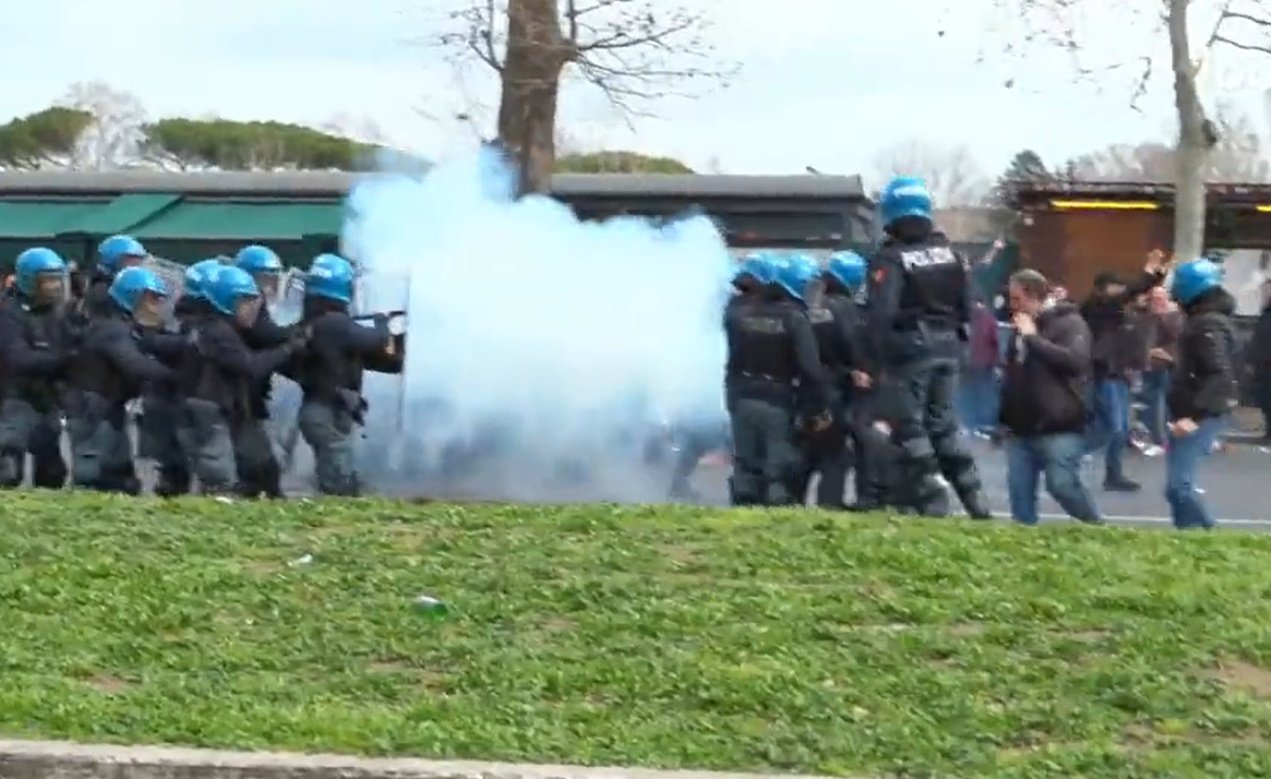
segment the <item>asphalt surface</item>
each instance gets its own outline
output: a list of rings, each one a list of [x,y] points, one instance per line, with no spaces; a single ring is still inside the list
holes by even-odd
[[[1204,462],[1198,481],[1211,508],[1224,526],[1260,532],[1271,532],[1271,489],[1267,488],[1271,470],[1271,450],[1255,445],[1231,444],[1222,452],[1214,453]],[[1083,476],[1105,518],[1115,524],[1154,526],[1168,526],[1168,508],[1163,497],[1165,460],[1163,456],[1147,457],[1140,454],[1126,454],[1126,476],[1143,485],[1138,493],[1107,492],[1102,489],[1103,459],[1097,455],[1083,467]],[[1006,482],[1006,466],[1004,451],[978,439],[966,439],[974,454],[994,513],[1009,518]],[[703,467],[694,485],[709,502],[722,504],[725,498],[727,469]],[[1045,521],[1071,521],[1043,489],[1039,488],[1039,507]]]

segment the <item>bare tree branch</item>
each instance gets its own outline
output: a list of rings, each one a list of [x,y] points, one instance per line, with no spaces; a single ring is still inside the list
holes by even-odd
[[[651,116],[651,104],[666,97],[695,97],[704,86],[725,83],[739,71],[735,63],[719,65],[708,39],[709,21],[704,15],[651,0],[565,0],[559,14],[562,29],[557,55],[574,68],[565,70],[565,77],[573,77],[598,89],[629,125],[633,117]],[[448,19],[458,27],[437,37],[437,44],[448,50],[452,64],[476,59],[502,74],[505,63],[507,2],[500,0],[469,0],[469,5],[448,15]]]
[[[905,141],[882,151],[874,159],[875,178],[881,182],[899,174],[924,178],[938,207],[949,207],[979,205],[984,201],[991,188],[991,183],[977,164],[971,151],[964,147],[939,147],[915,141]]]

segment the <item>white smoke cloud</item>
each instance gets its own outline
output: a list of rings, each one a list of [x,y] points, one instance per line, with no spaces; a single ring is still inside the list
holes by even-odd
[[[665,498],[669,465],[646,462],[645,442],[655,434],[657,419],[709,423],[723,420],[722,377],[726,348],[719,320],[732,266],[724,241],[709,218],[689,217],[664,226],[635,217],[581,223],[567,206],[542,195],[513,199],[514,176],[494,149],[485,149],[474,155],[441,164],[421,177],[385,173],[366,179],[350,193],[341,250],[363,267],[361,310],[409,310],[407,373],[403,379],[368,376],[367,393],[371,406],[363,477],[373,486],[419,493],[527,500],[655,501]]]

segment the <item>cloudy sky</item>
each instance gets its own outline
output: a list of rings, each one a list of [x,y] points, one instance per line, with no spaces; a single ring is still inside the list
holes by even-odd
[[[1167,136],[1171,131],[1169,81],[1156,78],[1138,113],[1128,106],[1129,72],[1074,83],[1074,62],[1049,47],[1023,44],[1024,24],[1016,17],[991,10],[995,0],[783,0],[654,0],[659,4],[694,7],[713,18],[717,61],[740,63],[742,70],[727,89],[709,87],[690,99],[665,100],[653,106],[658,118],[636,120],[633,132],[587,87],[571,86],[564,97],[563,121],[569,135],[588,147],[623,147],[680,157],[701,170],[713,165],[737,173],[802,172],[807,165],[825,172],[872,172],[882,148],[911,139],[935,145],[967,145],[986,173],[996,173],[1017,150],[1031,146],[1053,163],[1109,143]],[[449,118],[469,107],[478,120],[497,97],[494,82],[478,67],[456,72],[427,42],[446,29],[446,11],[464,0],[45,0],[12,5],[0,35],[0,71],[9,75],[0,96],[0,114],[7,116],[39,110],[64,93],[72,82],[98,79],[139,96],[152,116],[185,115],[321,123],[339,114],[373,119],[398,145],[442,155],[472,141],[473,129]],[[1079,20],[1088,51],[1081,64],[1097,68],[1142,54],[1155,55],[1161,72],[1167,62],[1150,20],[1110,8],[1159,6],[1159,0],[1134,0],[1126,4],[1090,3],[1093,15]],[[1266,131],[1269,112],[1257,85],[1271,83],[1271,60],[1237,60],[1225,55],[1208,70],[1206,90],[1234,101]]]

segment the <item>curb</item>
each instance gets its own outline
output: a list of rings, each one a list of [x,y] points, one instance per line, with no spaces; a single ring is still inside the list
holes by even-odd
[[[340,755],[239,752],[183,748],[87,745],[67,742],[0,740],[0,776],[4,779],[773,779],[777,775],[607,767],[515,764],[471,761],[360,758]],[[829,779],[829,777],[803,777],[799,779]]]

